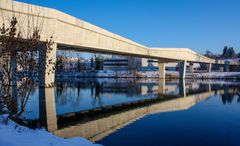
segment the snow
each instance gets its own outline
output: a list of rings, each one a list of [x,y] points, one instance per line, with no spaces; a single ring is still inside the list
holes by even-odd
[[[192,76],[194,78],[231,78],[240,77],[240,72],[210,72],[208,73],[193,73]]]
[[[124,71],[126,70],[119,71],[115,71],[107,70],[107,71],[89,72],[81,72],[75,73],[77,72],[72,72],[66,73],[68,72],[63,73],[59,73],[55,75],[58,77],[66,77],[64,78],[73,77],[91,77],[108,78],[118,77],[123,78],[137,78],[135,77],[144,78],[158,78],[158,71],[135,71],[137,72],[129,71]],[[174,71],[166,71],[166,74],[177,75],[178,75],[178,72]]]
[[[8,124],[4,124],[3,122],[3,118],[7,117],[5,116],[0,116],[0,146],[100,146],[102,145],[95,144],[85,139],[80,137],[67,139],[61,138],[54,135],[50,133],[43,129],[35,129],[37,130],[26,128],[28,127],[21,126],[17,124],[10,120],[9,120]]]
[[[117,78],[115,77],[122,78],[158,78],[158,71],[138,71],[134,72],[130,71],[113,71],[108,70],[108,71],[89,72],[73,73],[75,72],[69,73],[60,73],[55,75],[58,77],[69,79],[67,78],[71,77],[88,77],[107,78]],[[240,76],[240,72],[207,72],[205,73],[187,73],[187,78],[200,79],[204,78],[207,79],[216,79],[235,78],[239,78]],[[178,77],[179,74],[178,71],[166,71],[166,75],[174,77]]]

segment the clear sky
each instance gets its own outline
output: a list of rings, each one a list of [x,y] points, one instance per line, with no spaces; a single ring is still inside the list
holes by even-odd
[[[222,52],[223,47],[226,45],[235,47],[235,51],[240,52],[240,0],[19,0],[17,1],[27,2],[39,5],[57,9],[98,26],[142,44],[151,47],[186,47],[190,48],[202,54],[206,50],[210,50],[214,52]]]

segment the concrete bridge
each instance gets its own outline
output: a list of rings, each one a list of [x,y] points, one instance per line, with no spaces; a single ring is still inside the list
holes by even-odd
[[[0,0],[0,24],[4,23],[8,24],[13,15],[17,18],[18,22],[18,26],[24,36],[26,37],[28,33],[32,31],[34,27],[40,28],[41,34],[41,40],[44,42],[52,36],[53,36],[55,43],[51,52],[48,58],[44,57],[44,52],[39,49],[39,57],[42,69],[46,71],[40,74],[40,86],[49,87],[54,83],[54,72],[47,74],[47,70],[53,66],[46,66],[46,62],[48,62],[51,58],[54,62],[56,59],[56,53],[57,49],[71,50],[82,51],[90,51],[104,53],[118,54],[132,56],[137,56],[147,58],[154,58],[159,60],[159,78],[165,78],[165,63],[172,62],[180,62],[180,78],[185,78],[186,68],[186,63],[191,61],[191,64],[195,62],[200,63],[205,63],[209,64],[209,71],[211,71],[211,64],[224,64],[224,61],[217,61],[206,57],[202,55],[195,52],[188,48],[155,48],[147,47],[98,27],[89,23],[54,9],[37,6],[14,1],[10,0]]]

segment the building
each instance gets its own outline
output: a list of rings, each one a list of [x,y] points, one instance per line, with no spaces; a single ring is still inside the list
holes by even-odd
[[[152,59],[145,58],[141,59],[141,64],[142,70],[150,70],[154,71],[158,70],[158,60],[156,59]],[[178,64],[176,63],[166,63],[166,70],[172,71],[176,71],[178,67]]]
[[[136,57],[117,56],[116,56],[111,56],[113,57],[104,60],[103,66],[103,70],[112,70],[116,71],[123,70],[134,70],[151,71],[157,71],[158,69],[158,63],[157,59],[140,58]],[[178,63],[166,63],[166,70],[173,71],[177,71],[178,69]]]
[[[110,58],[104,59],[103,66],[103,70],[111,70],[115,71],[126,70],[137,70],[140,66],[141,68],[141,58],[135,57],[118,56],[113,56]]]

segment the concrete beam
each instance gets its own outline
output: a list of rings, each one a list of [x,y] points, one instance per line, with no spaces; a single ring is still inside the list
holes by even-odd
[[[54,9],[32,5],[27,4],[10,0],[0,0],[0,6],[2,17],[0,17],[0,24],[4,23],[7,25],[9,24],[8,19],[2,19],[4,18],[8,18],[14,14],[17,18],[18,22],[21,22],[20,26],[23,31],[29,32],[29,25],[34,27],[37,22],[43,23],[40,31],[41,33],[41,41],[45,41],[44,42],[52,36],[54,37],[54,41],[63,49],[68,50],[74,49],[79,50],[83,49],[87,51],[102,52],[110,53],[115,54],[122,54],[130,56],[136,56],[148,58],[152,58],[166,60],[170,62],[175,61],[188,60],[186,61],[209,63],[215,63],[216,61],[195,52],[190,49],[186,48],[150,48],[110,32],[99,27],[74,17]],[[26,21],[30,17],[32,21]],[[29,12],[29,5],[31,8],[31,12]]]

